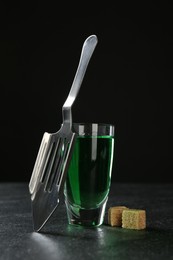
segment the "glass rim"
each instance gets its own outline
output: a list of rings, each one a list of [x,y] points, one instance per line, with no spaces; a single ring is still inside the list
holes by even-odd
[[[73,123],[72,124],[72,130],[77,133],[78,136],[109,136],[114,137],[114,128],[115,128],[113,124],[105,123],[98,123],[92,122],[94,123],[82,122],[75,122]]]
[[[114,124],[110,123],[106,123],[98,122],[99,123],[95,122],[73,122],[72,125],[92,125],[105,126],[109,126],[114,127]]]

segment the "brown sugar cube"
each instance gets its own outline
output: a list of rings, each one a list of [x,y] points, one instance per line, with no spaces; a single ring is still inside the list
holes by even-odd
[[[127,209],[122,212],[122,227],[125,228],[130,229],[134,229],[138,230],[145,229],[146,227],[146,212],[145,210],[137,209]]]
[[[120,227],[122,224],[122,213],[124,209],[128,209],[127,207],[123,206],[113,206],[115,207],[110,207],[108,210],[108,224],[112,226],[115,226]]]

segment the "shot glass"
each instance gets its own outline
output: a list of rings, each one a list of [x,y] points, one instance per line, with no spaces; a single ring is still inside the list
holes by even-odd
[[[114,149],[114,126],[110,124],[84,123],[74,123],[72,127],[74,132],[77,133],[77,137],[72,157],[67,174],[64,191],[67,214],[69,224],[85,226],[100,226],[104,220],[105,210],[111,183],[111,179]]]

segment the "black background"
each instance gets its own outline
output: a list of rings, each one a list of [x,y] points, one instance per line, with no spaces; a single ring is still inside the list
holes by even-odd
[[[173,11],[172,6],[165,2],[134,2],[130,1],[111,4],[103,2],[93,7],[94,2],[62,3],[48,1],[44,2],[26,1],[10,4],[5,1],[0,1],[0,17],[1,21],[0,42],[1,126],[1,166],[0,181],[29,181],[42,136],[45,131],[51,133],[59,130],[62,120],[61,109],[70,89],[78,64],[82,46],[85,39],[92,34],[96,34],[98,38],[98,43],[88,67],[80,92],[73,106],[73,121],[80,122],[96,122],[111,123],[115,125],[115,153],[112,177],[112,181],[135,182],[171,182],[173,172],[172,162],[173,158],[172,149],[172,120],[173,104],[172,99],[173,73]]]

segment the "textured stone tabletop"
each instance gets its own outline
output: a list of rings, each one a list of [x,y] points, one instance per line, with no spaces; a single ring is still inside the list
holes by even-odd
[[[107,206],[104,224],[97,228],[85,228],[68,225],[66,213],[64,205],[60,206],[54,216],[45,227],[41,233],[33,232],[30,196],[28,190],[28,183],[0,183],[0,260],[13,260],[20,259],[24,260],[65,259],[92,259],[96,260],[109,259],[125,259],[132,260],[139,259],[143,260],[148,259],[173,259],[173,184],[160,184],[116,183],[112,183],[111,189]],[[147,214],[147,226],[146,230],[131,230],[120,228],[110,227],[107,223],[107,211],[109,207],[116,205],[124,205],[128,207],[145,209]]]

